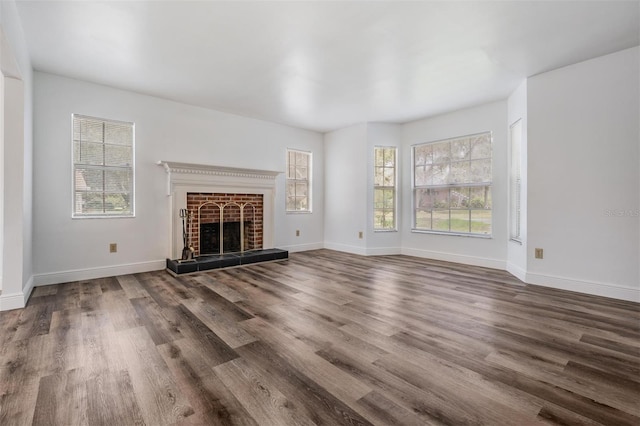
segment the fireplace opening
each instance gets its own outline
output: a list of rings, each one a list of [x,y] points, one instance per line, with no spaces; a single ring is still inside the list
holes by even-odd
[[[200,225],[200,255],[220,254],[220,223],[205,223]],[[223,237],[223,253],[241,252],[241,237],[240,228],[241,222],[224,222],[222,227]],[[244,221],[244,244],[245,248],[252,248],[250,239],[251,221]]]

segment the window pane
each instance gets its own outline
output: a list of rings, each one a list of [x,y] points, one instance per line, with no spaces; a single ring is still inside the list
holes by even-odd
[[[308,210],[308,200],[307,196],[301,197],[296,196],[296,210],[300,211],[304,211]]]
[[[108,144],[126,145],[131,146],[133,139],[133,128],[130,124],[120,123],[116,123],[106,122],[105,125],[105,132],[104,136],[105,138],[104,142]]]
[[[475,209],[492,209],[491,196],[491,188],[488,186],[484,186],[482,187],[474,187],[470,189],[470,203],[469,207]]]
[[[454,232],[469,233],[470,231],[469,214],[469,210],[451,210],[450,232]]]
[[[433,185],[443,185],[449,183],[449,173],[450,167],[449,162],[445,164],[436,164],[432,166],[431,173],[431,181]]]
[[[420,229],[431,230],[432,228],[431,223],[431,219],[432,215],[431,210],[416,210],[415,215],[415,228]]]
[[[132,174],[130,170],[107,170],[104,172],[105,180],[105,186],[104,190],[107,192],[130,192],[132,187]]]
[[[476,159],[491,158],[491,139],[489,134],[484,134],[472,138],[470,144],[471,142],[471,159]]]
[[[375,162],[375,166],[383,166],[384,164],[384,150],[381,148],[375,148],[374,150]]]
[[[463,187],[455,187],[450,189],[450,209],[467,209],[469,206],[469,188]]]
[[[471,232],[481,234],[491,234],[491,230],[492,210],[471,210]]]
[[[463,139],[455,140],[451,142],[451,150],[452,160],[458,160],[469,159],[470,155],[470,144],[469,139],[465,138]]]
[[[296,209],[295,196],[287,196],[286,202],[286,206],[287,210],[292,211]]]
[[[93,143],[74,141],[74,160],[75,164],[98,165],[103,165],[103,149],[104,145],[101,143]]]
[[[449,188],[442,188],[438,189],[431,189],[431,199],[433,204],[433,208],[440,209],[447,209],[450,207],[449,200]]]
[[[432,145],[419,145],[414,147],[414,161],[416,165],[433,164],[433,158],[432,154],[433,150]]]
[[[308,170],[306,166],[304,167],[296,167],[296,169],[295,173],[296,179],[301,179],[306,180],[308,177]]]
[[[484,160],[479,160],[471,161],[471,182],[491,182],[492,178],[491,174],[491,159]]]
[[[88,142],[104,143],[103,126],[103,122],[99,120],[84,118],[76,118],[74,121],[74,140],[80,140]]]
[[[383,182],[384,186],[395,186],[395,169],[391,168],[385,168],[383,172],[384,174],[384,180]]]
[[[428,165],[421,165],[415,167],[415,186],[421,186],[428,185],[432,183],[431,175],[433,171],[431,170],[432,166]]]
[[[300,152],[296,153],[296,166],[305,167],[309,164],[307,164],[307,159],[308,155],[305,153],[298,153]]]
[[[442,231],[449,231],[449,210],[433,210],[433,230]]]
[[[302,182],[296,182],[295,187],[295,195],[298,196],[306,196],[307,194],[307,184]]]
[[[395,167],[395,149],[391,148],[387,148],[389,149],[384,149],[384,160],[385,166],[390,167]]]
[[[111,193],[105,195],[105,200],[104,205],[105,213],[122,214],[128,214],[131,212],[130,203],[131,198],[130,193]]]
[[[105,151],[105,165],[112,166],[130,166],[133,157],[132,152],[132,146],[116,145],[104,145]]]
[[[391,189],[385,189],[383,195],[384,193],[384,208],[393,210],[395,206],[395,191]]]
[[[103,193],[93,192],[85,192],[81,193],[76,193],[76,208],[79,209],[78,213],[87,214],[102,214],[104,210],[103,197]]]
[[[379,209],[384,208],[384,190],[380,189],[374,189],[374,207],[375,209]]]
[[[448,141],[443,143],[432,144],[433,148],[433,153],[434,163],[450,163],[450,145]]]
[[[433,203],[431,195],[432,189],[415,189],[414,195],[415,205],[416,209],[426,209],[431,210],[433,207]]]
[[[450,183],[468,183],[470,180],[470,167],[469,162],[465,161],[461,162],[456,162],[451,164]]]
[[[383,186],[384,184],[384,167],[375,167],[374,176],[374,185],[379,186]]]
[[[102,191],[104,182],[103,177],[103,171],[98,169],[87,169],[77,168],[75,177],[76,189],[78,191]]]

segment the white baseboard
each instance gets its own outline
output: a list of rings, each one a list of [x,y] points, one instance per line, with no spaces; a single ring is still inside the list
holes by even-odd
[[[25,307],[25,298],[23,292],[18,292],[20,293],[2,294],[0,296],[0,311],[4,311],[23,308]]]
[[[397,255],[401,254],[401,248],[399,247],[380,247],[376,248],[367,248],[366,251],[366,255],[369,256],[393,255]]]
[[[594,295],[635,302],[640,302],[640,288],[635,288],[602,283],[579,280],[563,277],[531,273],[526,273],[526,283],[536,285]]]
[[[289,251],[291,253],[304,251],[315,250],[324,248],[324,244],[321,242],[317,243],[311,243],[295,245],[281,246],[277,246],[277,248],[281,248],[280,249]]]
[[[91,268],[58,272],[39,274],[34,275],[34,285],[39,286],[57,284],[69,282],[107,277],[130,274],[161,270],[166,268],[166,260],[158,260],[154,261],[142,262],[128,264]]]
[[[33,289],[34,283],[34,278],[32,275],[29,279],[21,292],[6,294],[4,293],[0,294],[0,311],[4,311],[24,308]]]
[[[366,256],[367,254],[367,250],[365,247],[361,247],[342,244],[329,242],[324,242],[324,248],[354,254]]]
[[[484,267],[503,270],[506,270],[506,261],[502,260],[455,254],[409,248],[401,248],[401,254],[406,255],[458,263]]]
[[[518,266],[511,263],[507,263],[506,268],[507,271],[516,277],[520,280],[526,283],[527,276],[527,272],[523,269]]]

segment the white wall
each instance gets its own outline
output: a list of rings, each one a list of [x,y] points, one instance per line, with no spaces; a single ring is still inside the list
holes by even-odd
[[[502,269],[506,269],[506,245],[508,237],[507,220],[507,101],[500,101],[412,122],[402,125],[402,189],[402,253],[412,255],[484,266]],[[493,136],[493,177],[492,192],[493,206],[492,213],[493,219],[492,238],[465,237],[412,232],[411,145],[482,132],[491,131]]]
[[[277,178],[275,234],[275,247],[298,249],[322,247],[323,238],[323,155],[322,134],[191,106],[44,73],[35,73],[35,138],[34,227],[36,284],[46,284],[86,278],[162,268],[170,250],[168,232],[170,221],[167,205],[165,171],[155,163],[160,160],[284,171],[287,147],[312,151],[314,163],[313,190],[313,214],[285,215],[284,174]],[[71,113],[136,122],[136,217],[115,219],[71,219]],[[118,243],[118,253],[110,254],[107,245],[112,242]],[[295,237],[295,229],[301,229],[301,237]]]
[[[374,183],[374,147],[379,146],[394,146],[398,149],[397,154],[397,166],[400,166],[404,153],[401,148],[401,126],[396,124],[378,123],[367,123],[367,141],[366,145],[367,171],[366,193],[367,193],[366,209],[367,225],[366,253],[371,255],[394,254],[399,254],[401,251],[401,235],[400,230],[402,226],[401,216],[396,217],[398,231],[373,231]],[[398,170],[397,181],[398,188],[397,195],[399,198],[396,212],[400,212],[402,193],[401,170]]]
[[[640,300],[639,244],[640,222],[637,213],[640,209],[639,124],[639,51],[637,47],[532,77],[528,82],[528,281],[582,292]],[[544,260],[534,259],[533,251],[536,247],[544,249]]]
[[[3,163],[0,171],[3,175],[3,200],[1,213],[4,230],[0,234],[2,241],[2,293],[0,297],[0,310],[24,307],[32,288],[32,207],[31,203],[32,185],[32,148],[33,72],[22,28],[14,1],[1,1],[0,6],[0,43],[2,47],[0,62],[3,80],[3,135],[2,139]],[[13,253],[7,252],[14,249]]]
[[[367,124],[360,124],[324,134],[325,174],[325,221],[324,244],[326,248],[360,254],[366,254],[367,220]],[[358,232],[363,232],[363,239],[358,238]]]
[[[522,129],[521,150],[521,154],[524,160],[521,164],[521,207],[520,219],[521,227],[520,242],[509,240],[507,244],[507,270],[514,275],[524,281],[526,280],[527,262],[527,172],[527,96],[527,81],[525,80],[518,87],[508,98],[508,125],[509,127],[519,120],[521,120]],[[512,158],[510,148],[511,140],[508,138],[508,159]]]

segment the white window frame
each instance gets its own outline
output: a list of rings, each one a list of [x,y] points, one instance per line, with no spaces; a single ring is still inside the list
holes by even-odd
[[[71,216],[73,219],[126,218],[135,218],[135,123],[131,122],[94,117],[75,113],[71,115],[71,189],[72,193],[71,202]],[[77,194],[76,179],[76,168],[84,164],[76,162],[74,145],[75,141],[74,126],[76,118],[81,119],[95,120],[96,122],[109,123],[130,125],[132,130],[131,151],[131,166],[120,166],[90,165],[91,168],[104,171],[116,168],[122,170],[131,170],[131,176],[130,211],[123,213],[110,212],[96,213],[80,213],[76,211],[77,203],[76,205]],[[107,193],[103,188],[103,196]]]
[[[449,188],[449,191],[457,187],[468,188],[488,187],[492,199],[493,163],[493,136],[491,131],[487,131],[477,133],[421,143],[412,145],[411,156],[411,161],[412,169],[411,173],[412,181],[412,227],[411,231],[417,233],[422,233],[461,236],[480,238],[492,238],[494,227],[493,205],[490,210],[491,212],[491,233],[474,233],[469,230],[470,232],[437,230],[417,227],[417,211],[418,209],[416,199],[417,190],[430,189],[436,190]],[[488,135],[491,146],[491,153],[490,157],[475,159],[478,160],[490,160],[491,164],[491,181],[485,182],[463,182],[447,183],[435,185],[416,185],[416,167],[417,169],[415,154],[416,148],[426,145],[432,145],[448,143],[461,139],[477,137],[483,135]],[[451,219],[451,210],[468,210],[470,215],[473,210],[483,210],[469,207],[465,209],[452,209],[450,205],[448,209],[450,221]],[[453,163],[450,155],[449,160],[449,166]],[[475,161],[470,159],[462,161]],[[471,215],[470,217],[470,229],[471,227]]]
[[[398,162],[398,149],[394,146],[374,146],[373,161],[373,228],[374,232],[397,232],[397,206],[398,190],[397,192],[398,174],[397,166]],[[393,192],[393,205],[391,211],[393,215],[393,223],[391,227],[376,227],[375,215],[379,211],[388,211],[391,209],[384,207],[376,207],[376,192],[379,190]],[[383,185],[376,185],[376,178],[379,169],[382,169],[382,177],[384,177],[384,169],[393,169],[393,186]],[[393,150],[394,156],[394,161],[392,166],[388,166],[384,165],[380,166],[376,163],[377,153],[382,149],[383,157],[386,150]]]
[[[312,193],[313,159],[312,152],[288,148],[286,151],[286,161],[285,184],[285,210],[287,214],[305,214],[312,213]],[[307,209],[299,209],[289,210],[287,200],[290,196],[289,191],[289,184],[294,182],[294,189],[301,183],[306,185],[307,201]],[[298,178],[295,174],[291,177],[290,170],[290,161],[289,163],[290,153],[299,154],[303,154],[307,156],[307,178]],[[296,170],[296,165],[294,165],[294,170]],[[292,195],[295,197],[298,195],[294,194]]]
[[[522,197],[522,143],[523,133],[522,118],[512,124],[509,129],[510,147],[509,180],[509,192],[510,240],[518,243],[522,243],[522,226],[521,219]]]

